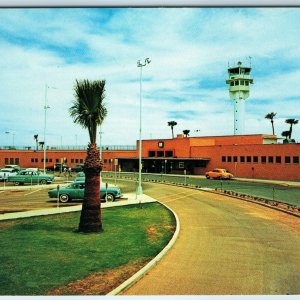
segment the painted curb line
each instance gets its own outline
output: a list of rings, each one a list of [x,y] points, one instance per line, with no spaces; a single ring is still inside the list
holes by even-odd
[[[174,233],[172,238],[163,250],[147,264],[141,269],[131,277],[124,282],[116,288],[107,294],[105,295],[109,296],[113,296],[117,295],[126,290],[130,287],[140,279],[152,268],[162,259],[173,246],[175,243],[178,237],[180,230],[180,223],[179,219],[177,215],[171,208],[164,204],[158,201],[156,202],[158,202],[166,207],[174,216],[175,217],[176,229]]]

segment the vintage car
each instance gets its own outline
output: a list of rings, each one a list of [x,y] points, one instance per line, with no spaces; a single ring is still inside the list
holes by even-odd
[[[70,184],[64,187],[62,187],[54,189],[48,191],[48,196],[51,198],[59,198],[59,202],[65,203],[70,201],[74,199],[78,199],[82,200],[84,197],[85,186],[85,182],[83,181],[78,181]],[[119,187],[109,187],[104,184],[103,183],[100,187],[100,197],[101,201],[116,201],[114,200],[120,198],[123,196]]]
[[[18,173],[19,169],[14,168],[10,167],[7,167],[0,170],[0,181],[7,181],[7,179],[9,176],[16,175]]]
[[[83,170],[84,164],[77,164],[76,166],[71,168],[72,170],[72,172],[82,172]]]
[[[27,183],[30,184],[45,184],[50,183],[54,181],[54,175],[50,175],[41,173],[39,171],[31,170],[21,170],[18,174],[11,176],[8,177],[8,182],[12,182],[16,185],[22,185]]]
[[[207,179],[231,179],[233,178],[233,174],[231,174],[228,170],[220,168],[216,168],[211,171],[206,172],[205,175]]]
[[[76,176],[74,181],[85,181],[85,174],[82,170],[81,172],[78,172]]]

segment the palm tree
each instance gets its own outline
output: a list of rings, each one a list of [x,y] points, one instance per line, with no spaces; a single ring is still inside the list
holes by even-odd
[[[185,137],[188,137],[190,132],[190,130],[183,130],[183,135],[184,133]]]
[[[69,112],[75,123],[77,123],[88,130],[90,141],[87,151],[87,154],[83,168],[85,173],[85,190],[78,232],[98,232],[103,230],[101,216],[100,187],[100,173],[102,169],[102,164],[100,160],[100,153],[96,146],[97,126],[102,124],[103,121],[107,114],[107,110],[104,103],[105,93],[105,80],[91,82],[87,80],[77,81],[74,88],[75,92],[75,99],[73,102],[73,106],[70,107]]]
[[[272,113],[268,113],[265,117],[266,119],[270,119],[272,125],[272,129],[273,135],[275,135],[274,126],[274,120],[273,120],[277,113],[271,112]]]
[[[177,123],[176,121],[169,121],[168,124],[168,126],[171,126],[172,134],[172,138],[174,138],[174,132],[173,129],[175,125],[176,127]]]
[[[287,119],[286,118],[285,123],[290,124],[290,128],[289,133],[290,131],[289,138],[290,139],[291,139],[292,131],[293,124],[294,125],[298,124],[298,120],[294,119]]]
[[[285,137],[285,141],[287,142],[288,138],[290,135],[290,131],[288,130],[289,131],[284,131],[280,134],[284,137]]]
[[[36,134],[35,136],[34,134],[34,139],[36,142],[36,151],[38,151],[38,134]]]

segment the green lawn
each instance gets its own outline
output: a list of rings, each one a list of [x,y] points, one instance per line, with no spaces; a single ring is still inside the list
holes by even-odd
[[[1,265],[0,272],[1,295],[46,295],[48,291],[64,285],[77,279],[84,278],[92,273],[105,272],[118,267],[137,263],[144,264],[161,251],[171,238],[175,229],[175,221],[173,216],[165,207],[158,203],[148,203],[150,204],[134,205],[102,209],[104,232],[96,234],[89,234],[75,233],[79,220],[79,213],[71,213],[10,221],[0,221],[0,229]]]

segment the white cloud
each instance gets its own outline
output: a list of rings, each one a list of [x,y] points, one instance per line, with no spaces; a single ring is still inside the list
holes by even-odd
[[[47,89],[47,102],[51,108],[47,112],[47,139],[49,144],[83,144],[87,144],[88,137],[84,129],[73,123],[68,113],[73,97],[73,86],[75,79],[105,79],[107,88],[106,99],[109,113],[102,127],[104,144],[134,144],[138,138],[139,118],[139,69],[136,64],[137,60],[149,57],[152,62],[143,69],[143,138],[171,138],[171,131],[167,124],[171,117],[182,112],[184,118],[178,118],[175,132],[180,133],[185,129],[191,129],[191,135],[199,135],[198,129],[202,135],[212,135],[233,134],[233,109],[225,81],[227,76],[227,61],[231,64],[240,60],[247,64],[247,57],[252,56],[252,61],[254,81],[246,107],[246,133],[270,133],[270,124],[264,117],[266,113],[273,111],[278,113],[277,130],[278,135],[286,128],[285,118],[300,118],[298,101],[300,73],[299,47],[300,31],[300,9],[228,9],[188,8],[120,9],[46,9],[32,10],[20,9],[0,10],[0,38],[1,74],[0,127],[2,132],[9,130],[15,132],[15,143],[21,145],[34,144],[33,134],[38,133],[43,137],[44,119],[45,83],[58,89]],[[294,129],[294,137],[300,140],[300,125]],[[0,135],[0,145],[8,142],[8,135]]]

